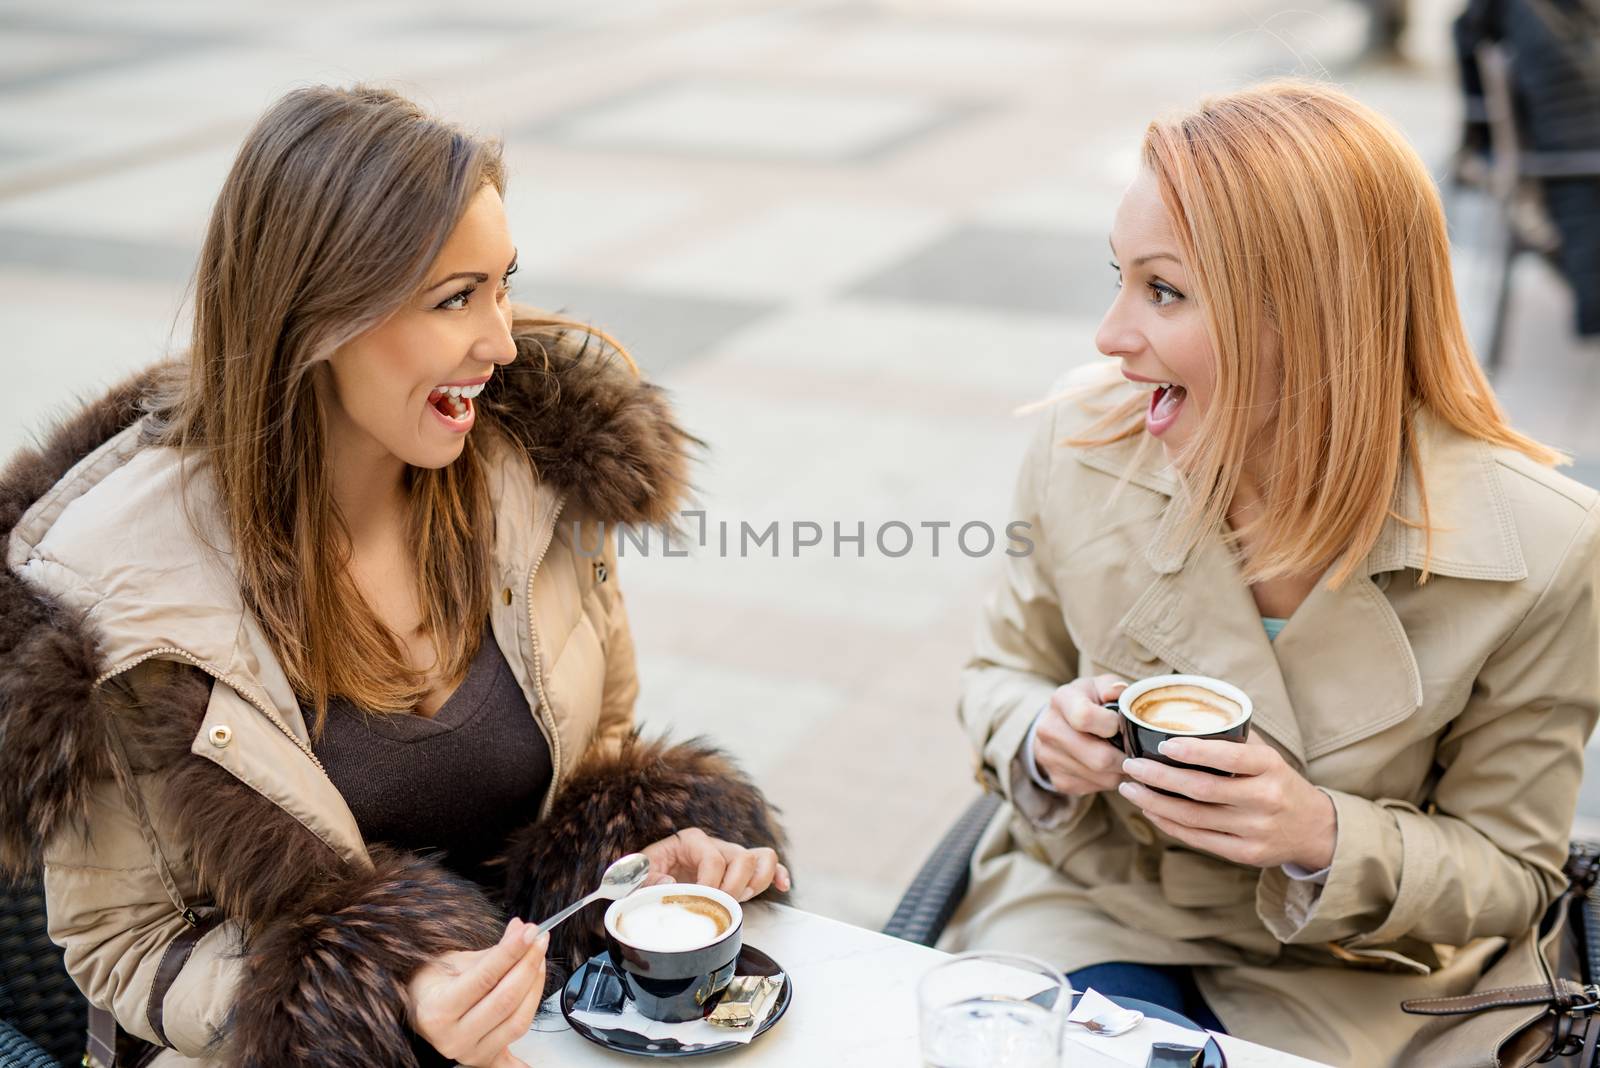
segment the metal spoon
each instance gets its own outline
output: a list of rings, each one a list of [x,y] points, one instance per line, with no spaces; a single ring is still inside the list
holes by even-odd
[[[1118,1008],[1084,1020],[1069,1020],[1068,1022],[1081,1026],[1092,1033],[1106,1037],[1115,1037],[1131,1030],[1144,1020],[1144,1014],[1138,1010]]]
[[[644,854],[634,853],[624,856],[611,864],[603,875],[600,886],[597,890],[541,923],[537,929],[537,933],[545,933],[570,917],[587,904],[600,899],[615,900],[628,896],[642,885],[649,872],[650,861]]]

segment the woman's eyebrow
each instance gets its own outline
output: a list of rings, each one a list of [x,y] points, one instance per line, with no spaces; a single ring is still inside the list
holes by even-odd
[[[1181,266],[1181,261],[1176,255],[1166,252],[1156,252],[1137,257],[1133,262],[1133,266],[1140,266],[1151,261],[1158,259],[1168,259]]]
[[[425,287],[425,291],[434,289],[456,279],[469,279],[481,284],[486,283],[489,279],[489,275],[479,272],[455,272]],[[510,261],[504,273],[508,272],[517,263],[518,253],[514,250]]]

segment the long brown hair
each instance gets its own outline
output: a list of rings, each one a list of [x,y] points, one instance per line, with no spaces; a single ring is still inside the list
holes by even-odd
[[[1150,123],[1143,140],[1142,163],[1154,174],[1193,277],[1217,363],[1215,398],[1179,463],[1190,511],[1179,535],[1191,545],[1224,519],[1243,465],[1257,381],[1264,371],[1263,326],[1278,336],[1282,374],[1271,452],[1275,465],[1244,572],[1250,582],[1334,565],[1329,583],[1336,588],[1362,563],[1391,513],[1403,462],[1421,479],[1413,419],[1420,408],[1471,437],[1515,449],[1544,464],[1561,462],[1562,455],[1511,429],[1464,334],[1451,273],[1449,242],[1439,196],[1422,160],[1389,122],[1339,90],[1301,80],[1281,80],[1204,100],[1190,112]],[[1111,410],[1073,445],[1102,444],[1141,435],[1148,396],[1142,394]],[[1428,529],[1426,493],[1418,516],[1398,519]]]
[[[312,379],[317,361],[383,320],[414,295],[471,199],[486,182],[504,192],[500,147],[440,121],[393,91],[359,85],[348,89],[322,86],[293,90],[270,107],[244,140],[213,209],[195,277],[195,310],[187,376],[154,404],[151,439],[203,457],[223,503],[240,588],[300,699],[314,710],[313,735],[319,733],[334,694],[373,712],[412,712],[427,689],[425,673],[411,668],[400,644],[363,598],[347,570],[350,536],[333,498],[324,409]],[[480,457],[470,435],[461,458],[438,470],[406,468],[410,543],[414,549],[424,631],[431,636],[445,678],[459,678],[478,647],[491,595],[493,525]]]

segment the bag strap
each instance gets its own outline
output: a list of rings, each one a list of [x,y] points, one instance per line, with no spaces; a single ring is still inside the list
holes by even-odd
[[[88,1008],[87,1029],[87,1047],[84,1064],[90,1068],[117,1068],[117,1024],[111,1012],[91,1004]]]
[[[1600,1009],[1600,986],[1586,986],[1561,977],[1554,985],[1539,983],[1480,991],[1468,995],[1404,1000],[1401,1004],[1402,1011],[1413,1014],[1437,1016],[1460,1015],[1539,1004],[1548,1004],[1554,1009],[1564,1012],[1592,1013]]]

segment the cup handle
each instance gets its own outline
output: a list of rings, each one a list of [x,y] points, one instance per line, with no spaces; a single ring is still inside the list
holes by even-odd
[[[1119,702],[1115,701],[1102,702],[1102,707],[1119,715],[1119,730],[1115,735],[1107,739],[1113,746],[1126,754],[1128,750],[1125,738],[1124,723],[1121,717],[1121,711]]]

